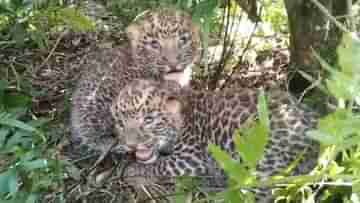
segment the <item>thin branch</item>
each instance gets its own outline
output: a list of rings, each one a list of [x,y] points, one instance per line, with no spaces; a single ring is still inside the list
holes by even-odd
[[[54,53],[56,48],[57,48],[61,40],[65,35],[67,32],[65,31],[63,32],[62,32],[56,41],[55,44],[46,58],[42,63],[37,69],[38,70],[42,68],[49,60]]]
[[[350,32],[343,24],[336,20],[336,18],[330,14],[328,10],[317,0],[311,0],[319,9],[325,16],[329,18],[330,22],[331,21],[337,26],[344,32]]]

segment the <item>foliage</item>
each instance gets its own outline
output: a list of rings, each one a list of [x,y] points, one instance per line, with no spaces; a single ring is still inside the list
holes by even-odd
[[[315,55],[319,60],[324,68],[330,72],[331,76],[326,82],[328,90],[331,94],[335,96],[338,102],[338,106],[334,113],[328,115],[320,120],[319,129],[312,132],[312,136],[327,147],[322,158],[327,157],[326,162],[322,160],[321,171],[327,170],[328,176],[338,182],[342,182],[344,186],[352,187],[351,198],[360,198],[359,187],[360,178],[359,180],[360,167],[358,159],[360,155],[359,151],[360,135],[360,118],[356,110],[359,104],[360,72],[359,58],[360,54],[360,40],[353,34],[349,33],[345,33],[337,51],[338,55],[338,63],[340,70],[331,67],[315,53]],[[336,157],[340,151],[340,161],[336,161]]]
[[[158,6],[159,6],[159,1],[153,0],[144,1],[134,0],[110,0],[107,6],[111,9],[114,14],[122,18],[122,19],[126,19],[123,21],[128,23],[133,19],[140,13],[150,8],[154,8]]]
[[[218,6],[219,2],[218,0],[164,0],[160,1],[154,0],[145,1],[133,0],[130,1],[126,0],[113,0],[109,3],[108,7],[110,7],[116,15],[126,18],[128,22],[135,18],[138,14],[148,9],[155,8],[163,6],[171,6],[183,9],[188,11],[195,15],[194,19],[198,20],[202,17],[206,17],[209,16],[214,15],[214,9]]]
[[[198,181],[193,177],[185,176],[181,176],[176,178],[176,187],[175,194],[176,194],[175,198],[175,202],[178,203],[182,203],[187,202],[187,200],[189,193],[187,192],[191,191],[194,191],[198,189],[197,186],[199,185],[199,181]]]
[[[60,186],[63,178],[62,163],[54,158],[54,151],[47,149],[47,135],[41,130],[49,121],[45,119],[32,119],[29,113],[29,109],[31,102],[31,97],[17,92],[10,92],[6,81],[0,79],[0,153],[1,157],[0,164],[0,202],[6,203],[19,202],[33,203],[39,201],[43,193]]]
[[[51,3],[56,1],[30,0],[20,0],[12,1],[0,0],[0,40],[12,42],[19,46],[24,46],[26,42],[35,42],[38,47],[42,48],[46,48],[47,44],[47,31],[54,27],[67,27],[76,31],[83,30],[94,30],[94,24],[74,8],[67,8],[63,5],[58,3]]]
[[[360,166],[359,162],[360,152],[360,116],[353,111],[359,103],[360,73],[360,56],[359,58],[360,41],[353,35],[345,34],[341,44],[338,49],[339,62],[340,70],[337,70],[329,65],[315,53],[315,55],[321,63],[331,74],[331,78],[328,79],[326,84],[329,92],[335,96],[339,104],[337,109],[332,113],[320,119],[318,129],[309,132],[310,135],[321,143],[323,148],[318,165],[310,175],[304,175],[292,177],[288,177],[285,175],[271,177],[268,181],[263,182],[259,182],[252,178],[256,163],[262,156],[266,141],[269,132],[267,116],[264,100],[260,98],[259,108],[260,120],[256,125],[245,129],[242,137],[237,136],[235,140],[238,151],[243,159],[245,164],[241,164],[233,161],[229,155],[216,146],[210,146],[209,150],[228,175],[230,183],[230,187],[224,194],[219,195],[226,198],[227,202],[246,202],[245,197],[248,197],[248,193],[243,194],[239,189],[254,186],[273,186],[279,184],[286,185],[286,189],[280,189],[276,192],[279,200],[282,199],[287,201],[294,200],[298,200],[300,194],[301,202],[314,202],[317,194],[310,185],[314,185],[319,188],[329,185],[334,187],[327,187],[321,198],[321,202],[341,201],[337,197],[341,198],[346,202],[357,202],[360,194]],[[249,136],[256,134],[256,140],[254,136]]]
[[[287,22],[287,16],[285,8],[284,1],[278,1],[268,0],[264,0],[263,2],[262,19],[266,22],[267,22],[271,23],[273,28],[275,32],[286,32],[288,31]]]

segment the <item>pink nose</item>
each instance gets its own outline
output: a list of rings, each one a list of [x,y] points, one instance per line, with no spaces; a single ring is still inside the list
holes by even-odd
[[[180,72],[184,70],[183,66],[182,66],[178,64],[172,64],[170,65],[169,66],[169,72],[168,70],[169,73],[176,72]]]

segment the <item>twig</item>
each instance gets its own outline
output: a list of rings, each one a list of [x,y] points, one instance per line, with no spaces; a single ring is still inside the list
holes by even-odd
[[[336,18],[330,14],[328,10],[319,2],[317,1],[319,0],[311,0],[312,2],[313,3],[318,7],[323,14],[325,14],[325,16],[329,18],[330,22],[331,21],[337,26],[344,32],[350,32],[343,24],[336,20]]]
[[[305,78],[309,80],[311,80],[311,82],[312,82],[310,86],[306,87],[306,88],[302,93],[300,97],[297,102],[299,104],[301,103],[304,97],[308,92],[316,87],[319,87],[321,84],[321,77],[319,73],[318,79],[314,80],[316,79],[313,78],[308,74],[303,71],[299,70],[298,72]]]
[[[59,44],[61,40],[65,35],[67,32],[68,31],[63,31],[60,35],[56,41],[56,43],[55,44],[46,58],[42,63],[37,69],[38,70],[40,69],[49,61],[50,57],[54,54],[55,50]]]
[[[291,176],[280,179],[273,179],[262,181],[261,182],[249,185],[245,188],[243,185],[239,185],[234,188],[239,189],[250,189],[254,187],[265,187],[278,186],[282,186],[295,183],[312,183],[317,184],[314,182],[317,182],[325,178],[326,180],[326,174],[322,173],[323,174],[311,175],[305,175]],[[336,175],[331,177],[333,179],[344,179],[351,180],[355,179],[353,176],[349,175]],[[348,186],[354,184],[351,182],[347,182],[349,183],[343,184],[339,183],[338,186],[341,185]],[[335,185],[335,183],[329,182],[323,182],[320,184],[326,184],[331,185],[331,184]]]
[[[228,82],[236,71],[243,61],[243,58],[245,54],[249,49],[256,30],[258,25],[258,22],[255,22],[255,24],[251,34],[250,35],[247,41],[247,43],[240,56],[239,61],[232,69],[231,73],[227,75],[227,79],[226,77],[225,81],[219,89],[221,90],[225,87],[226,87],[227,82]]]
[[[115,145],[117,144],[117,140],[113,140],[109,148],[101,154],[94,164],[89,170],[89,172],[93,171],[104,159],[110,152]]]
[[[12,62],[8,65],[11,67],[11,68],[15,76],[16,80],[16,90],[20,90],[20,79],[18,74]]]
[[[220,75],[223,71],[226,60],[226,53],[227,51],[231,51],[231,47],[229,50],[228,47],[228,41],[230,41],[229,32],[232,30],[229,28],[232,28],[234,23],[234,21],[233,21],[230,26],[231,19],[230,21],[231,14],[230,9],[230,0],[226,1],[228,5],[224,8],[224,16],[223,21],[227,20],[225,27],[223,27],[225,32],[224,35],[223,45],[222,50],[221,57],[219,61],[220,62],[216,69],[214,74],[210,74],[210,70],[208,70],[209,76],[209,81],[208,86],[215,89],[216,88],[216,84],[218,81],[220,77]],[[227,8],[227,13],[226,11]],[[225,16],[226,13],[226,18]],[[213,83],[213,87],[212,85]]]

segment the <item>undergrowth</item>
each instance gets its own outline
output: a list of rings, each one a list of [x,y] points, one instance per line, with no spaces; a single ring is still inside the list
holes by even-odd
[[[21,202],[28,203],[32,203],[39,202],[44,194],[61,186],[63,177],[63,165],[60,160],[56,159],[55,154],[55,149],[49,148],[47,143],[49,138],[47,132],[46,126],[50,120],[43,118],[37,118],[30,112],[31,98],[28,96],[12,90],[6,80],[0,80],[0,154],[1,158],[0,163],[0,202],[5,203]]]
[[[236,135],[235,142],[237,149],[245,164],[233,161],[229,155],[222,151],[218,146],[210,145],[209,150],[217,161],[227,174],[230,187],[223,193],[217,194],[214,198],[225,199],[225,202],[254,202],[252,193],[242,191],[239,189],[245,188],[269,186],[282,186],[274,192],[278,200],[285,200],[285,202],[340,202],[338,201],[358,203],[360,195],[360,116],[357,109],[360,104],[360,40],[354,35],[346,33],[337,51],[339,57],[338,62],[339,68],[332,67],[314,52],[315,55],[326,70],[330,72],[331,77],[326,80],[326,91],[337,99],[337,107],[333,112],[320,119],[318,128],[309,132],[311,137],[320,142],[322,148],[317,167],[309,175],[289,176],[285,176],[279,175],[272,177],[265,181],[259,181],[255,179],[253,175],[255,170],[256,162],[262,158],[269,132],[269,126],[268,115],[264,95],[260,94],[258,109],[259,109],[259,120],[254,127],[243,130],[242,136]]]

